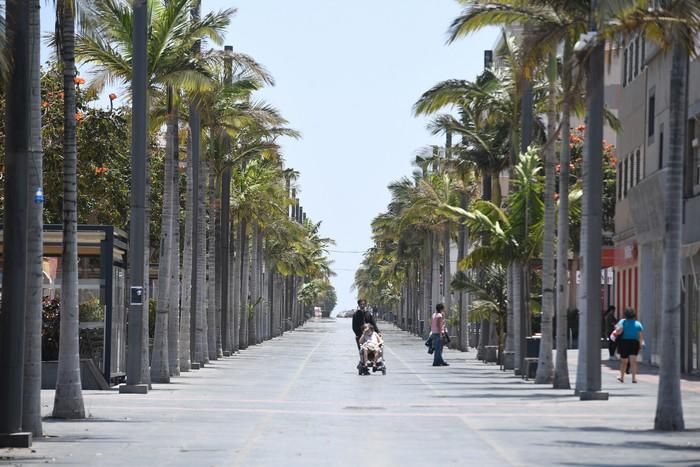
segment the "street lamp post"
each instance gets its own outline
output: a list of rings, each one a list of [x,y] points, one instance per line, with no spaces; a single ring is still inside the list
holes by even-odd
[[[128,329],[127,384],[120,386],[120,393],[148,393],[148,385],[144,378],[142,351],[147,351],[143,346],[145,295],[145,230],[147,126],[148,122],[147,109],[147,0],[135,0],[133,4],[134,21],[133,44],[132,111],[132,177],[129,263],[130,271],[130,283]]]

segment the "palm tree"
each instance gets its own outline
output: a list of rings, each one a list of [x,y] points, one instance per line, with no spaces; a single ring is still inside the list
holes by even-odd
[[[531,259],[537,257],[542,241],[542,229],[535,227],[542,222],[543,213],[541,169],[538,162],[538,154],[534,149],[520,156],[520,161],[513,169],[513,183],[514,191],[509,195],[505,210],[488,201],[482,200],[475,203],[471,211],[466,214],[470,234],[475,241],[487,237],[489,242],[481,242],[460,264],[461,268],[483,267],[495,263],[513,266],[513,295],[518,298],[523,292],[520,272]],[[516,319],[512,330],[507,329],[517,337],[521,321]],[[516,299],[513,308],[513,315],[520,313],[521,301]]]
[[[29,213],[28,242],[27,310],[25,314],[25,360],[24,365],[23,416],[22,424],[23,430],[31,432],[36,438],[43,435],[41,416],[41,364],[43,261],[43,200],[35,198],[37,189],[43,186],[43,157],[41,125],[41,92],[32,92],[30,109],[31,129],[30,164],[27,203]],[[32,40],[30,58],[31,88],[41,89],[40,76],[40,27],[39,0],[31,0],[30,5],[30,36]]]
[[[505,66],[495,70],[487,70],[473,83],[457,80],[450,80],[439,84],[424,94],[415,106],[417,113],[431,113],[449,105],[456,106],[460,116],[459,121],[447,115],[438,117],[436,126],[451,130],[462,136],[461,147],[457,150],[461,157],[473,163],[482,175],[483,186],[482,197],[500,205],[501,195],[499,176],[512,162],[518,152],[518,120],[521,113],[517,97],[520,92],[518,74],[522,64],[521,48],[513,35],[504,33],[498,53],[503,59]],[[506,357],[513,354],[514,347],[513,333],[509,332],[506,341]],[[451,41],[462,33],[453,31]],[[517,328],[510,322],[508,329]],[[483,326],[487,332],[488,323],[484,322]],[[505,361],[506,366],[510,366],[508,357]],[[487,337],[485,332],[479,336]],[[512,319],[513,313],[507,315]]]
[[[538,0],[531,2],[523,2],[508,0],[493,0],[470,4],[451,26],[451,39],[464,35],[488,25],[523,26],[528,44],[521,66],[524,77],[531,76],[534,68],[557,52],[560,45],[564,42],[563,78],[565,82],[562,112],[562,128],[565,133],[562,142],[561,159],[568,159],[568,141],[570,102],[576,90],[570,86],[574,64],[571,54],[572,42],[588,29],[589,11],[589,2],[548,0]],[[554,385],[559,388],[569,387],[566,361],[565,328],[566,302],[564,295],[566,287],[566,274],[562,267],[568,260],[566,243],[568,239],[567,224],[561,223],[559,235],[557,286],[559,293],[559,320],[560,328],[557,334],[557,362]],[[545,267],[549,269],[551,251],[550,247],[554,229],[552,210],[553,171],[549,170],[547,174],[547,220],[545,230]],[[551,344],[548,337],[542,338],[537,382],[549,381],[551,377]],[[553,310],[552,303],[551,271],[545,271],[543,281],[543,326],[549,328]],[[551,128],[545,158],[552,165],[553,135]],[[568,219],[566,202],[567,196],[563,193],[563,201],[560,205],[560,218],[562,222]],[[563,188],[568,190],[568,179],[562,174]],[[554,104],[550,97],[549,113],[553,115]],[[543,329],[543,336],[551,336],[550,329]],[[557,89],[550,85],[550,96]],[[561,167],[568,168],[568,162]]]
[[[14,274],[3,274],[3,289],[2,312],[0,316],[0,367],[3,373],[3,381],[0,385],[0,433],[16,433],[22,431],[23,362],[26,290],[27,244],[27,223],[20,220],[27,217],[27,189],[24,182],[28,176],[28,164],[32,142],[30,128],[27,124],[31,117],[31,85],[30,10],[30,2],[7,1],[7,48],[2,50],[9,52],[5,59],[11,63],[13,79],[4,80],[6,101],[5,116],[5,159],[7,179],[5,185],[4,214],[6,219],[20,219],[16,224],[7,225],[4,231],[3,267]]]
[[[172,372],[170,368],[177,361],[169,353],[178,351],[173,340],[176,334],[177,327],[168,323],[172,320],[177,320],[178,301],[174,299],[179,283],[175,281],[176,274],[170,269],[179,269],[179,264],[167,255],[173,251],[174,230],[177,225],[175,219],[179,218],[174,190],[175,171],[173,166],[177,159],[177,97],[179,88],[197,91],[211,86],[212,80],[207,67],[213,58],[192,55],[191,45],[196,39],[207,38],[216,43],[222,43],[222,33],[228,25],[234,10],[229,9],[208,14],[203,18],[191,21],[188,13],[194,4],[193,0],[170,0],[165,2],[149,0],[150,13],[148,52],[148,88],[152,98],[163,92],[166,96],[167,121],[164,196],[159,269],[160,295],[158,299],[154,353],[151,372],[155,382],[167,382]],[[78,37],[78,55],[81,60],[96,67],[97,75],[93,86],[99,88],[106,82],[116,80],[127,83],[131,76],[131,37],[133,25],[133,13],[128,3],[121,0],[100,0],[95,7],[96,27]],[[188,369],[189,365],[180,359],[183,368]]]
[[[59,356],[53,416],[60,418],[85,418],[85,413],[82,394],[80,371],[79,344],[78,250],[77,237],[77,158],[76,135],[76,108],[75,25],[75,10],[76,6],[73,2],[60,0],[57,4],[58,32],[60,52],[63,68],[64,105],[63,224],[62,276]]]
[[[570,135],[570,99],[571,77],[569,64],[572,58],[573,48],[571,41],[567,40],[564,45],[563,62],[566,64],[562,78],[564,96],[562,106],[562,143],[560,151],[559,198],[557,237],[556,283],[557,293],[556,297],[557,307],[556,317],[557,317],[556,342],[557,354],[554,368],[553,389],[570,389],[567,355],[568,340],[567,331],[568,299],[568,279],[567,275],[569,240],[569,171],[570,149],[569,145]]]
[[[191,324],[190,316],[191,308],[191,296],[189,284],[191,280],[192,268],[192,236],[193,230],[192,225],[193,221],[192,217],[193,207],[193,176],[191,152],[191,139],[188,134],[187,141],[187,167],[185,197],[185,219],[183,248],[182,271],[181,279],[183,284],[181,291],[180,301],[181,307],[179,344],[179,362],[181,371],[186,372],[190,371],[192,367],[191,350],[191,332],[190,328]]]

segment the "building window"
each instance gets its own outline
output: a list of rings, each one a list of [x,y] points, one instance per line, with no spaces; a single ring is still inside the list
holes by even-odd
[[[660,125],[659,140],[659,170],[663,169],[664,161],[663,162],[664,154],[664,129],[663,124]]]
[[[641,180],[641,151],[639,148],[636,150],[635,159],[635,164],[636,172],[635,170],[636,178],[635,185],[639,183]]]
[[[623,80],[623,87],[627,85],[628,84],[627,77],[628,57],[628,52],[627,48],[625,48],[623,56],[622,78]]]
[[[629,158],[626,158],[624,162],[624,171],[623,169],[624,174],[623,195],[623,197],[627,195],[629,179]]]
[[[630,163],[629,170],[629,187],[630,189],[635,186],[636,182],[635,175],[635,166],[634,153],[632,153],[628,155],[629,165]]]
[[[653,89],[648,100],[648,136],[651,141],[649,142],[653,142],[652,138],[653,138],[654,134],[655,124],[655,95]]]
[[[693,193],[696,194],[700,191],[700,115],[690,121],[689,130],[690,152],[693,182],[694,188]]]
[[[617,196],[618,200],[621,200],[623,195],[622,196],[623,184],[623,167],[622,162],[618,162],[617,167],[617,192],[618,192]]]
[[[641,36],[637,35],[634,41],[634,75],[635,79],[638,75],[640,70],[640,37]]]
[[[628,59],[628,73],[627,77],[628,83],[632,81],[634,77],[634,42],[631,42],[629,46]]]

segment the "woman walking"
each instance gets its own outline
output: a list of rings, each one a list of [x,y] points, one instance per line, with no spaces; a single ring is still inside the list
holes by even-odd
[[[436,311],[432,314],[431,327],[431,337],[433,345],[434,353],[433,352],[434,357],[433,366],[449,366],[449,364],[444,361],[442,357],[442,351],[443,347],[442,336],[446,331],[445,324],[445,320],[443,315],[444,307],[442,303],[436,304]]]
[[[620,355],[620,376],[617,378],[619,382],[624,383],[624,377],[628,364],[631,368],[632,378],[632,383],[637,383],[637,356],[643,343],[643,326],[636,318],[636,314],[635,310],[631,308],[627,308],[624,312],[624,318],[619,321],[616,326],[616,333],[618,336],[618,351]]]

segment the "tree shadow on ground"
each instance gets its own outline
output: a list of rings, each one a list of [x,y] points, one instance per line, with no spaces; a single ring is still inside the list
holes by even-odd
[[[52,462],[54,458],[43,456],[26,456],[4,455],[0,453],[0,465],[10,465],[15,466],[20,464],[18,463],[27,463],[34,464],[45,463],[47,464]]]
[[[659,465],[671,465],[676,464],[696,466],[700,464],[700,459],[689,460],[691,459],[670,460],[666,459],[659,463],[648,464],[632,463],[621,463],[616,461],[614,465],[622,467],[655,467]],[[599,463],[596,463],[588,461],[582,462],[563,462],[558,465],[565,466],[572,466],[595,467],[610,467],[612,464],[608,461],[603,461]]]
[[[527,394],[520,393],[522,394],[471,394],[449,395],[439,395],[434,397],[440,398],[455,399],[461,398],[472,399],[521,399],[519,400],[528,399],[538,400],[559,399],[578,399],[578,397],[570,394],[549,394],[541,393]]]
[[[694,446],[673,444],[656,441],[643,440],[637,441],[624,440],[617,443],[601,443],[582,441],[575,441],[561,440],[556,442],[557,445],[574,447],[591,448],[601,448],[603,452],[611,453],[612,452],[620,452],[619,449],[648,450],[681,451],[695,452],[700,453],[700,446]]]
[[[70,435],[52,436],[47,436],[37,440],[43,443],[88,443],[92,442],[107,443],[124,443],[124,437],[118,437],[97,435],[75,434],[68,434]]]
[[[651,375],[658,376],[659,372],[659,368],[655,366],[645,363],[639,362],[638,367],[638,374],[645,375]],[[620,360],[619,359],[615,360],[603,360],[602,364],[606,367],[613,370],[619,371],[620,365]],[[700,375],[688,374],[682,374],[681,379],[685,381],[693,381],[697,382],[700,381]]]
[[[139,420],[127,418],[117,419],[113,419],[94,417],[87,417],[83,419],[68,419],[56,418],[49,416],[41,418],[45,424],[73,423],[77,424],[90,423],[150,423],[150,421],[144,420]]]
[[[548,429],[555,429],[559,431],[573,431],[596,432],[606,432],[617,433],[638,434],[643,435],[650,434],[661,436],[675,437],[682,433],[700,433],[700,428],[687,429],[681,432],[662,432],[651,429],[632,429],[618,428],[606,426],[588,426],[586,427],[544,427]],[[700,446],[692,448],[699,450],[700,452]]]

